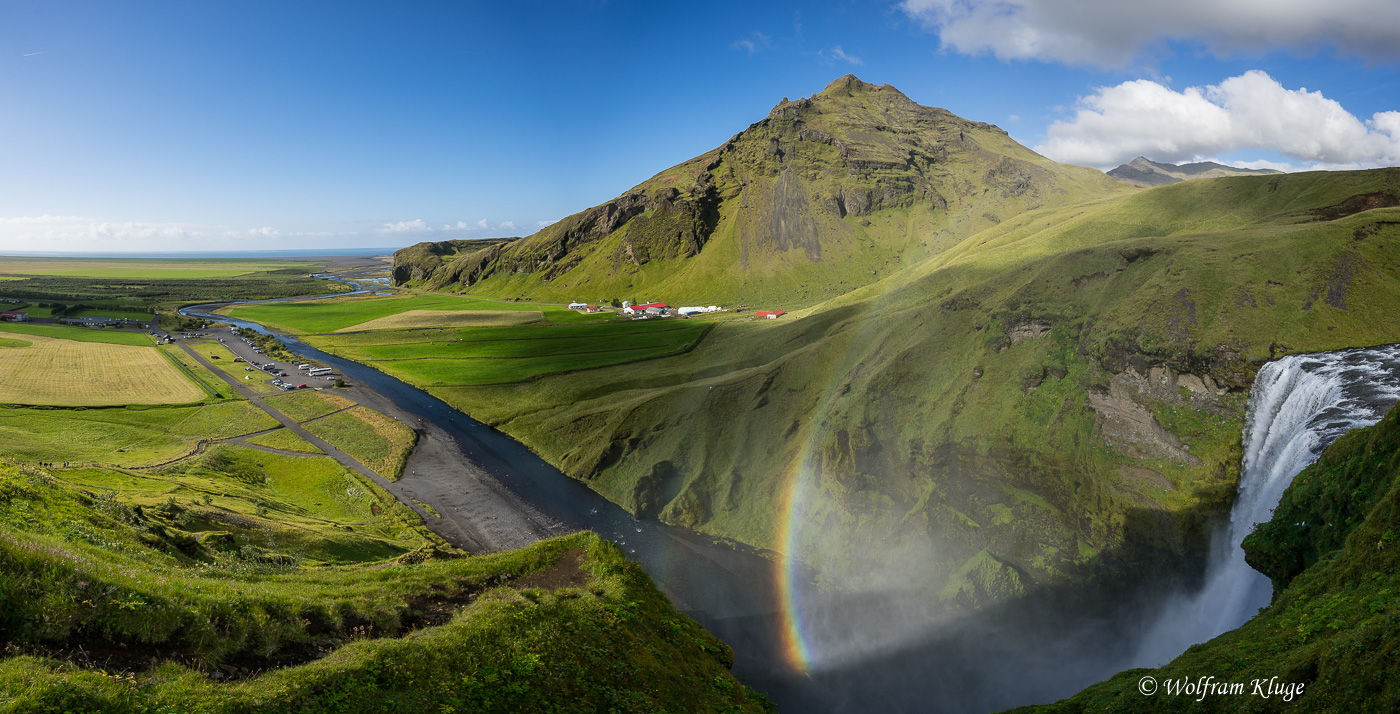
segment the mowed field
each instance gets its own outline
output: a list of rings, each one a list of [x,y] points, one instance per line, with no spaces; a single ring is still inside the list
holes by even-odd
[[[308,341],[318,347],[369,364],[419,386],[432,387],[497,384],[518,382],[553,373],[589,369],[675,354],[691,349],[715,323],[679,320],[635,322],[615,320],[603,323],[571,325],[532,325],[512,327],[420,330],[312,337]]]
[[[526,302],[499,301],[449,295],[411,295],[390,297],[351,297],[299,302],[246,305],[227,309],[227,314],[299,334],[318,334],[356,331],[468,325],[481,326],[517,325],[539,321],[568,324],[608,321],[614,317],[609,313],[587,315],[558,305],[539,305]]]
[[[29,334],[22,337],[6,337],[7,342],[28,342],[26,346],[0,347],[0,373],[6,376],[0,383],[0,403],[63,406],[100,406],[134,404],[178,404],[198,401],[206,397],[205,390],[190,381],[184,371],[173,364],[152,345],[143,347],[102,342],[86,342]]]

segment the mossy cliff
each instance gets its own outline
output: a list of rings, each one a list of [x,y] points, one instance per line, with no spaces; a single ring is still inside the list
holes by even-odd
[[[420,244],[396,253],[394,275],[397,284],[494,296],[526,296],[555,301],[646,298],[685,304],[811,304],[869,283],[955,244],[958,240],[1022,212],[1130,190],[1094,170],[1054,163],[1015,143],[1001,129],[916,104],[893,87],[870,85],[848,74],[813,97],[779,103],[768,115],[714,150],[665,171],[611,201],[568,217],[528,237],[508,243],[463,241]]]
[[[1379,424],[1344,435],[1328,448],[1319,460],[1295,477],[1271,520],[1261,525],[1243,542],[1247,561],[1271,578],[1276,588],[1272,604],[1240,628],[1193,647],[1163,668],[1128,670],[1055,705],[1016,710],[1052,714],[1087,712],[1197,711],[1267,711],[1349,712],[1394,711],[1400,704],[1400,671],[1395,634],[1400,628],[1400,436],[1400,411],[1397,407]],[[1164,685],[1184,679],[1194,682],[1207,675],[1222,683],[1243,685],[1241,694],[1172,695]],[[1155,695],[1145,697],[1138,689],[1143,677],[1152,677],[1158,685]],[[1255,690],[1256,681],[1269,698]]]

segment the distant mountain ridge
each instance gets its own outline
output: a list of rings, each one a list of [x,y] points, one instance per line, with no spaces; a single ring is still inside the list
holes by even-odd
[[[1271,174],[1279,174],[1283,172],[1271,169],[1249,169],[1226,166],[1215,162],[1200,162],[1181,164],[1171,164],[1152,161],[1140,155],[1130,162],[1108,171],[1107,175],[1121,181],[1153,187],[1171,184],[1186,180],[1198,178],[1216,178],[1226,176]]]
[[[847,74],[810,98],[781,101],[767,116],[709,152],[664,171],[613,200],[575,214],[517,241],[484,243],[461,241],[419,244],[397,252],[393,275],[395,284],[498,296],[525,296],[554,301],[624,299],[766,303],[788,306],[813,303],[860,287],[954,245],[963,238],[1026,211],[1115,194],[1124,189],[1095,170],[1055,163],[1014,142],[1002,129],[917,104],[890,85],[876,86]]]

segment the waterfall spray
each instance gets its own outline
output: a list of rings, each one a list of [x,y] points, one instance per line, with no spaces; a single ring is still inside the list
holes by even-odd
[[[1169,601],[1149,628],[1130,667],[1151,667],[1163,665],[1191,645],[1206,641],[1243,623],[1271,601],[1271,581],[1247,565],[1241,543],[1257,524],[1268,520],[1294,476],[1318,458],[1323,449],[1347,431],[1376,423],[1400,398],[1400,345],[1384,347],[1290,356],[1265,365],[1256,376],[1249,401],[1243,437],[1244,452],[1239,491],[1228,525],[1215,533],[1202,590]]]

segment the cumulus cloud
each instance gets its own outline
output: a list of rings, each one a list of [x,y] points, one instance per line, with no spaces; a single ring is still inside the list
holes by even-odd
[[[1169,2],[1137,0],[903,0],[901,9],[939,35],[943,47],[966,55],[992,54],[1001,59],[1030,59],[1118,67],[1168,40],[1195,42],[1219,55],[1287,48],[1305,51],[1328,47],[1370,58],[1400,58],[1400,3],[1390,0],[1173,0]]]
[[[516,224],[512,221],[503,221],[499,227],[505,229],[512,230],[512,231],[516,230]]]
[[[536,222],[536,227],[542,228],[557,222],[557,218],[552,220],[541,220]]]
[[[424,233],[432,231],[432,228],[425,223],[422,219],[414,219],[410,221],[402,221],[386,223],[377,231],[386,234],[394,234],[420,232]]]
[[[1109,168],[1140,155],[1161,161],[1174,162],[1249,149],[1271,151],[1303,162],[1309,168],[1361,168],[1400,164],[1400,111],[1381,112],[1364,121],[1348,112],[1336,101],[1304,88],[1288,90],[1265,72],[1253,70],[1214,85],[1187,88],[1179,92],[1151,80],[1135,80],[1097,90],[1094,94],[1080,99],[1073,117],[1052,123],[1037,151],[1057,161]]]
[[[250,229],[246,232],[252,236],[273,238],[278,237],[282,234],[278,229],[264,226],[264,227]]]
[[[447,224],[443,225],[442,230],[446,231],[461,230],[474,230],[476,227],[463,221],[458,221],[454,224]]]
[[[127,221],[123,222],[105,221],[75,216],[57,216],[45,214],[38,216],[0,218],[0,249],[31,252],[159,250],[205,235],[188,224]]]

